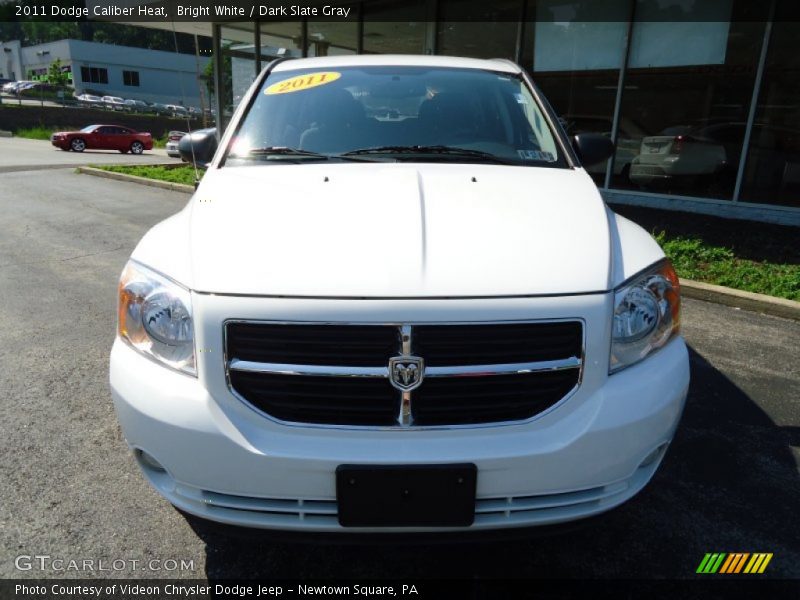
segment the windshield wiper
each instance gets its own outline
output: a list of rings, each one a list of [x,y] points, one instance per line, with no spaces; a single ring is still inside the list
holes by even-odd
[[[343,157],[376,154],[400,154],[433,155],[474,158],[502,164],[518,164],[488,152],[463,148],[441,145],[431,145],[427,146],[423,145],[401,146],[384,146],[358,149],[338,155]]]
[[[283,156],[298,159],[325,160],[368,160],[366,157],[360,159],[355,157],[349,158],[342,155],[330,155],[288,147],[282,146],[266,146],[268,147],[255,148],[248,150],[246,154],[238,154],[232,155],[232,158],[265,157],[272,156]]]

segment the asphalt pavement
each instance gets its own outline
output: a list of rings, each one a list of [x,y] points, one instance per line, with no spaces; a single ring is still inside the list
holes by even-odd
[[[36,99],[28,97],[24,98],[20,98],[15,95],[2,93],[0,96],[0,104],[14,105],[33,106],[58,107],[63,107],[63,105],[53,101],[48,100]]]
[[[124,154],[114,150],[87,150],[81,153],[61,150],[55,147],[48,141],[19,138],[6,138],[0,137],[0,174],[12,172],[19,172],[52,169],[55,165],[66,168],[97,164],[127,164],[132,165],[175,162],[181,162],[178,158],[168,157],[164,149],[155,148],[140,155]]]
[[[516,541],[446,545],[393,545],[372,547],[274,542],[268,536],[234,537],[188,521],[149,488],[127,450],[115,417],[107,383],[108,355],[114,337],[116,280],[134,245],[149,227],[184,206],[188,195],[78,174],[69,169],[0,172],[0,432],[0,577],[85,576],[93,573],[15,568],[19,556],[129,561],[122,570],[94,574],[142,577],[378,577],[423,578],[441,576],[480,578],[541,577],[692,577],[705,552],[770,552],[775,554],[765,576],[800,578],[800,473],[800,323],[693,300],[684,301],[683,330],[691,349],[692,382],[687,407],[675,440],[653,482],[632,501],[574,531]],[[143,568],[144,561],[190,561],[185,571]],[[3,165],[10,160],[0,145]]]

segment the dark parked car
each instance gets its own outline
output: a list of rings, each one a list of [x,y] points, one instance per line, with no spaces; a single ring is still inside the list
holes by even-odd
[[[126,127],[115,125],[90,125],[78,131],[53,133],[51,137],[51,144],[65,151],[71,150],[82,153],[85,149],[96,149],[117,150],[122,153],[130,152],[134,154],[140,154],[145,150],[152,150],[153,142],[151,134],[147,132],[138,132]]]
[[[145,101],[130,99],[124,100],[123,111],[130,112],[144,113],[149,111],[150,109],[149,105]]]
[[[150,111],[158,115],[171,115],[172,111],[167,105],[160,103],[152,103],[150,106]]]

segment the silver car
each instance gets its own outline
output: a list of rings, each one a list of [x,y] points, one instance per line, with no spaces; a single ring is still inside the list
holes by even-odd
[[[182,138],[186,135],[186,132],[180,131],[169,131],[167,138],[166,151],[168,156],[173,157],[180,158],[180,154],[178,148],[179,143]]]
[[[106,108],[116,111],[123,111],[125,107],[125,101],[122,97],[107,96],[103,96],[102,100]]]
[[[80,94],[75,97],[79,104],[85,107],[92,108],[104,108],[105,105],[101,97],[89,94]]]

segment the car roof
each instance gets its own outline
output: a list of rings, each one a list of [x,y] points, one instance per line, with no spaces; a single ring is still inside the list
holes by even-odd
[[[287,60],[275,66],[274,73],[309,68],[329,68],[359,66],[408,66],[441,67],[488,70],[512,73],[518,73],[522,70],[510,61],[502,59],[490,59],[490,60],[433,55],[401,55],[382,54],[378,55],[354,55],[319,57]]]

